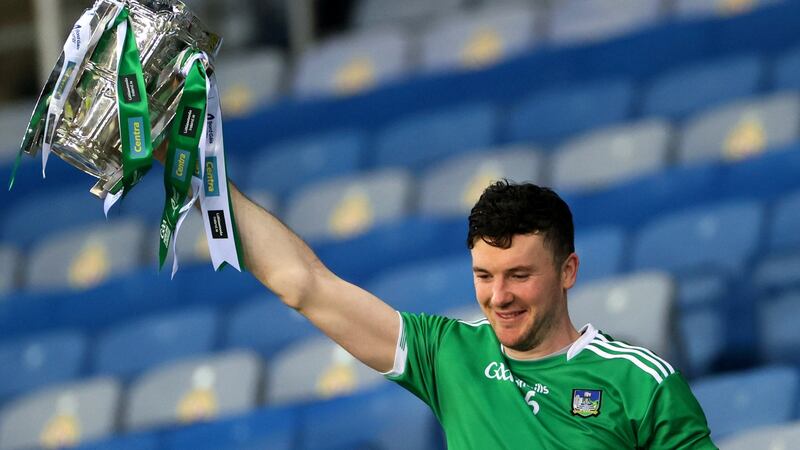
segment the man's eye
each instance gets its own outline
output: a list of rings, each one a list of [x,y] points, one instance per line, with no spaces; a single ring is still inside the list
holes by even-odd
[[[529,274],[516,274],[512,275],[512,278],[519,280],[523,280],[528,278],[529,276]]]

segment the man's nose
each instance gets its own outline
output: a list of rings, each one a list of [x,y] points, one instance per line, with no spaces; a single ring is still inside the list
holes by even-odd
[[[495,306],[502,306],[510,303],[513,298],[512,294],[507,288],[507,284],[505,280],[498,276],[492,287],[492,294],[491,303]]]

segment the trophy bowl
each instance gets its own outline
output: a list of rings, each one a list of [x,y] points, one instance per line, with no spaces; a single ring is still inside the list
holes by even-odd
[[[208,30],[180,0],[97,0],[94,5],[94,15],[91,20],[92,29],[101,31],[112,21],[121,2],[127,6],[140,55],[148,99],[154,148],[162,141],[177,109],[185,80],[180,68],[188,51],[202,51],[212,58],[217,54],[222,42],[221,38]],[[98,45],[74,70],[78,71],[76,81],[68,91],[60,91],[58,95],[65,96],[64,112],[52,125],[54,129],[51,149],[58,157],[98,180],[90,192],[103,199],[108,192],[115,192],[122,178],[122,153],[117,115],[116,52],[113,45]],[[57,86],[65,59],[62,53],[42,91],[21,145],[21,150],[33,156],[42,148],[49,100],[55,91],[64,87]],[[208,71],[213,72],[213,59],[204,63]],[[108,42],[114,42],[116,30],[110,29]]]

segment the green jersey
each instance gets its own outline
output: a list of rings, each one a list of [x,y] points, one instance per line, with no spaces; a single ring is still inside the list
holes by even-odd
[[[431,407],[444,429],[449,450],[474,449],[714,449],[704,414],[684,379],[671,365],[648,350],[617,341],[588,325],[581,329],[581,337],[564,353],[532,361],[514,360],[506,355],[488,321],[465,322],[442,317],[401,313],[403,325],[397,348],[394,368],[385,376],[412,392]]]

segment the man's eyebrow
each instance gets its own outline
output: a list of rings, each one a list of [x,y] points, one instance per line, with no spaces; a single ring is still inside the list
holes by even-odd
[[[506,273],[526,271],[533,271],[535,267],[528,265],[519,265],[510,268],[504,271]],[[485,269],[478,266],[473,266],[473,272],[484,272],[488,273],[489,271]]]

